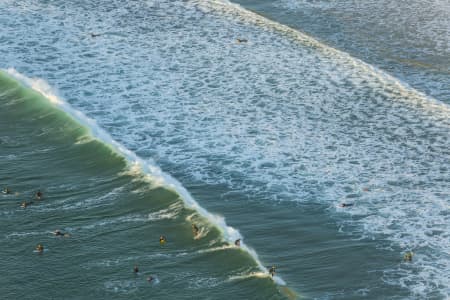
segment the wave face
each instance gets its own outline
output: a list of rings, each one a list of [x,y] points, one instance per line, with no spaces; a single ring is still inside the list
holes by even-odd
[[[188,291],[191,297],[203,298],[214,287],[218,298],[229,298],[245,289],[255,289],[257,297],[281,299],[282,295],[273,282],[284,284],[279,275],[272,281],[253,250],[243,244],[238,248],[223,240],[234,234],[242,238],[237,231],[226,225],[223,219],[212,215],[197,204],[192,198],[184,199],[175,192],[183,190],[163,172],[148,174],[142,161],[129,161],[131,153],[112,140],[107,143],[107,136],[100,128],[86,125],[93,122],[52,93],[44,81],[30,79],[10,69],[10,74],[33,87],[39,94],[25,87],[0,72],[0,100],[3,106],[0,115],[1,173],[2,183],[7,181],[13,192],[9,194],[2,193],[0,240],[11,249],[1,251],[5,263],[1,266],[2,272],[12,268],[2,288],[2,295],[7,298],[25,298],[33,291],[33,297],[48,296],[65,299],[68,290],[72,290],[71,296],[77,298],[96,297],[108,299],[115,298],[144,297],[149,291],[160,299],[182,298],[182,291]],[[267,279],[230,286],[228,279],[244,271],[265,273]],[[42,272],[47,272],[46,281],[53,285],[58,283],[59,289],[49,289],[34,278]],[[43,243],[45,247],[42,257],[33,252],[33,243]],[[38,188],[44,191],[44,200],[32,199],[33,191]],[[31,282],[19,293],[15,282],[21,279]],[[200,228],[201,235],[194,237],[191,232],[191,222]],[[70,236],[57,237],[52,234],[57,228]],[[133,276],[132,269],[137,263],[143,272]],[[160,234],[167,236],[167,243],[161,246],[158,240]],[[145,279],[151,275],[156,279],[150,283]],[[30,203],[25,209],[19,205],[24,202]],[[220,258],[225,256],[227,260],[226,264]],[[215,256],[208,255],[215,250]],[[72,119],[77,119],[84,127]],[[157,284],[157,290],[151,288]]]
[[[23,2],[15,6],[4,4],[2,39],[7,41],[0,46],[1,65],[13,67],[27,76],[44,78],[77,109],[93,119],[116,140],[145,160],[151,159],[181,182],[205,208],[222,213],[233,226],[241,230],[249,243],[256,248],[263,261],[283,263],[282,276],[299,290],[313,297],[349,298],[354,297],[449,297],[450,267],[448,236],[449,216],[450,111],[447,105],[403,85],[400,81],[344,53],[331,49],[304,35],[226,2],[216,1],[154,1],[135,3],[97,2],[61,3]],[[415,251],[414,264],[401,263],[402,252]],[[346,279],[341,273],[349,264],[358,265]],[[353,202],[352,209],[338,209],[339,202]],[[236,38],[248,38],[248,43],[236,43]],[[317,240],[308,235],[314,232]],[[102,34],[92,38],[91,33]]]
[[[147,176],[152,187],[162,186],[168,189],[171,189],[179,195],[187,207],[194,210],[220,230],[228,243],[233,244],[235,240],[243,238],[236,229],[227,225],[222,217],[211,214],[197,203],[183,186],[175,179],[168,174],[162,172],[160,168],[149,162],[144,161],[131,151],[125,148],[119,143],[111,138],[109,134],[96,125],[95,121],[87,117],[80,111],[74,109],[66,102],[55,94],[50,86],[43,79],[31,79],[19,73],[14,69],[11,68],[5,71],[11,76],[27,85],[45,97],[52,103],[82,124],[90,131],[91,137],[97,138],[108,146],[113,148],[116,152],[126,158],[131,165],[132,173],[143,176]],[[251,255],[262,271],[266,271],[253,249],[249,248],[242,242],[241,247]],[[284,285],[285,283],[281,278],[277,277],[277,282]]]

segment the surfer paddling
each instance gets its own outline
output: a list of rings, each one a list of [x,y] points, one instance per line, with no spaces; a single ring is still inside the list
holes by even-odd
[[[33,204],[33,201],[27,202],[28,201],[23,201],[25,202],[22,202],[20,206],[21,208],[25,208],[30,205]]]
[[[64,233],[59,230],[55,230],[53,233],[55,236],[67,237],[71,236],[67,233]]]
[[[404,261],[411,262],[413,257],[413,252],[409,251],[410,252],[406,252],[404,255]]]
[[[42,244],[38,244],[36,247],[36,251],[39,253],[42,253],[44,250],[44,246]]]
[[[35,198],[38,200],[42,200],[43,196],[43,194],[39,189],[35,194]]]

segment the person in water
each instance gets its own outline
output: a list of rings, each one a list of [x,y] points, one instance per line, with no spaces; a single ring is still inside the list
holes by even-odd
[[[406,261],[411,262],[413,257],[413,252],[409,251],[408,253],[407,251],[404,255],[404,261]]]
[[[139,273],[139,270],[137,265],[135,265],[133,270],[135,274]]]
[[[13,192],[7,187],[5,187],[2,192],[4,194],[10,194]]]
[[[43,194],[39,189],[35,194],[35,198],[39,200],[41,200],[43,196]]]
[[[197,224],[192,224],[192,229],[194,236],[198,236],[197,235],[199,232],[199,228],[195,225]]]
[[[36,248],[36,250],[37,252],[42,253],[44,250],[44,248],[42,244],[38,244]]]
[[[21,208],[25,208],[30,205],[33,204],[33,201],[28,202],[24,201],[25,202],[22,202],[20,206]]]
[[[234,244],[236,245],[234,246],[240,247],[240,243],[241,239],[236,239],[238,240],[235,240]]]
[[[249,40],[245,39],[241,39],[239,38],[235,40],[239,43],[245,43]]]
[[[59,230],[55,230],[53,234],[56,236],[68,237],[71,236],[67,233],[64,233]]]
[[[150,283],[155,279],[151,276],[149,276],[147,279],[148,282]]]
[[[102,34],[98,34],[92,33],[90,34],[92,38],[93,36],[93,38],[96,37],[100,36]]]
[[[161,244],[167,243],[165,242],[167,241],[165,236],[161,235],[159,239],[160,243]]]
[[[275,266],[273,266],[269,269],[269,273],[273,278],[275,274],[275,268],[276,270]]]
[[[354,205],[351,203],[342,203],[341,202],[340,207],[344,207],[342,208],[346,207],[350,207]]]

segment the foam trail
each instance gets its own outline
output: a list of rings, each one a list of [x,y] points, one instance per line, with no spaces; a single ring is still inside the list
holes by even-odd
[[[45,80],[38,78],[30,78],[20,73],[13,68],[7,68],[4,72],[41,94],[56,106],[65,112],[75,120],[89,129],[91,135],[109,146],[118,153],[124,156],[131,166],[136,168],[139,167],[143,173],[148,174],[152,177],[152,182],[173,190],[181,197],[187,208],[195,210],[221,231],[226,241],[233,244],[236,239],[244,239],[237,229],[227,225],[224,218],[211,213],[199,205],[179,181],[168,174],[164,172],[150,161],[145,161],[115,140],[92,119],[91,119],[81,112],[75,109],[68,103],[61,98],[57,96],[55,92]],[[241,248],[248,253],[254,260],[261,271],[268,274],[267,270],[259,259],[256,251],[241,242]],[[279,277],[274,281],[281,286],[287,284]]]
[[[225,0],[214,0],[206,2],[201,1],[200,6],[207,10],[215,10],[227,14],[236,14],[239,16],[244,17],[247,22],[251,22],[259,26],[265,26],[285,34],[306,45],[313,47],[317,50],[321,51],[325,54],[338,58],[356,68],[373,75],[382,82],[401,93],[403,96],[414,95],[416,99],[427,107],[434,108],[438,107],[448,113],[450,113],[450,106],[443,102],[415,89],[405,82],[383,71],[378,68],[352,56],[348,53],[334,48],[320,42],[313,37],[296,29],[269,19],[245,8],[238,4]]]

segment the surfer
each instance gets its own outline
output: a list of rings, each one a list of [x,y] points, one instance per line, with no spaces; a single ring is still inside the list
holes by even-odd
[[[30,205],[33,204],[33,201],[28,202],[24,201],[25,202],[22,202],[20,206],[21,208],[25,208]]]
[[[44,250],[44,248],[42,244],[38,244],[36,248],[36,250],[38,253],[42,253]]]
[[[135,274],[138,274],[139,272],[139,270],[137,265],[135,265],[133,270]]]
[[[351,203],[342,203],[341,202],[340,207],[344,207],[342,208],[346,207],[350,207],[354,205]]]
[[[13,192],[7,187],[5,187],[2,192],[4,194],[10,194]]]
[[[147,279],[148,282],[150,283],[155,279],[151,276],[149,276]]]
[[[35,198],[39,200],[41,200],[43,196],[43,194],[39,189],[35,194]]]
[[[412,260],[412,258],[414,253],[410,251],[408,253],[407,251],[404,255],[404,261],[406,261],[411,262]]]
[[[56,236],[68,237],[71,236],[67,233],[64,233],[59,230],[56,230],[52,233]]]
[[[236,245],[234,246],[240,247],[240,243],[241,239],[236,239],[238,240],[235,240],[234,244]]]
[[[242,39],[238,38],[236,39],[237,43],[245,43],[249,40],[245,39]]]
[[[91,37],[94,37],[92,38],[97,37],[102,35],[100,34],[91,33],[91,35],[90,33]]]
[[[199,232],[199,228],[195,225],[197,224],[192,224],[192,229],[194,236],[197,236]]]
[[[269,269],[269,273],[273,278],[275,274],[275,268],[276,270],[275,266],[273,266]]]
[[[161,235],[159,239],[160,243],[161,244],[165,244],[166,242],[167,241],[165,236]]]

